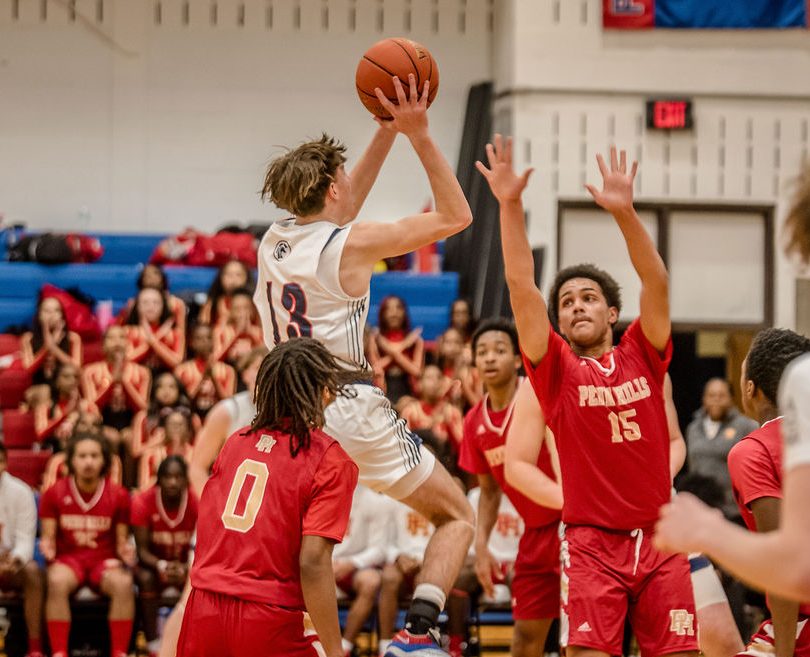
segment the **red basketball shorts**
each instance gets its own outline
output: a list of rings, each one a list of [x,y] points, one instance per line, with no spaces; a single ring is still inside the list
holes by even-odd
[[[621,654],[625,620],[628,616],[639,645],[642,657],[651,657],[698,649],[696,614],[688,560],[684,555],[665,555],[652,547],[652,530],[613,531],[587,526],[563,526],[561,530],[561,645],[583,647],[604,651],[612,655]]]
[[[314,632],[305,630],[303,612],[261,603],[243,600],[229,596],[193,588],[185,609],[177,650],[177,657],[289,657],[317,657],[324,652]]]
[[[85,585],[100,593],[100,584],[104,573],[107,569],[122,567],[122,562],[116,558],[109,558],[104,555],[98,555],[91,552],[83,552],[74,554],[58,555],[54,562],[68,566],[74,572],[80,587]]]
[[[534,620],[558,617],[560,609],[559,540],[558,523],[554,523],[542,527],[526,528],[519,544],[518,554],[514,569],[514,575],[511,586],[513,619],[518,620]]]

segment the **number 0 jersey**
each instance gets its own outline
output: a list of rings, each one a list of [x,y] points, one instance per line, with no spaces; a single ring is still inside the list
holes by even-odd
[[[254,297],[261,319],[265,343],[269,349],[292,337],[304,336],[315,338],[322,342],[331,353],[362,368],[368,367],[363,350],[363,333],[369,306],[369,292],[361,297],[352,297],[342,290],[339,280],[340,261],[351,226],[342,227],[328,221],[318,221],[308,224],[297,224],[293,218],[273,223],[264,236],[258,251],[259,278]]]
[[[319,430],[312,430],[310,447],[291,457],[288,434],[259,431],[247,433],[242,429],[227,439],[215,463],[199,504],[196,551],[190,579],[193,587],[246,600],[303,610],[304,604],[300,581],[299,557],[303,535],[314,535],[340,542],[346,530],[357,476],[357,468],[337,442]]]
[[[599,360],[577,356],[566,341],[554,331],[550,332],[547,352],[535,367],[524,355],[524,364],[549,426],[555,434],[559,456],[564,500],[562,519],[566,524],[586,525],[615,530],[628,530],[651,527],[657,521],[659,508],[670,500],[671,486],[669,467],[669,435],[663,396],[663,382],[672,352],[672,342],[668,343],[664,354],[659,354],[644,335],[639,321],[635,320],[628,327],[619,344]]]

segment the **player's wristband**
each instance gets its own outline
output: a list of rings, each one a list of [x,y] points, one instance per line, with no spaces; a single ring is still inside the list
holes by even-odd
[[[168,563],[165,559],[160,559],[157,563],[157,570],[162,573],[166,571],[168,567]]]

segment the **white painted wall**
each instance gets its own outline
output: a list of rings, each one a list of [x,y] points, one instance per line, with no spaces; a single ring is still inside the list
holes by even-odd
[[[359,155],[376,127],[354,93],[354,72],[358,58],[372,43],[386,36],[407,36],[428,45],[440,65],[440,95],[430,111],[431,127],[437,142],[455,167],[469,85],[491,78],[491,0],[75,0],[76,18],[71,21],[69,0],[0,0],[0,213],[38,228],[131,231],[171,231],[190,225],[206,230],[230,220],[270,220],[279,213],[258,201],[265,165],[281,145],[291,145],[327,130],[348,143],[350,162]],[[420,210],[430,195],[429,186],[405,140],[400,138],[363,213],[369,218],[390,219]]]
[[[601,0],[499,0],[496,4],[495,56],[494,71],[511,71],[497,80],[496,124],[516,135],[518,166],[533,166],[537,169],[524,200],[530,215],[530,241],[546,245],[549,253],[544,279],[550,281],[556,261],[557,200],[587,198],[584,181],[599,181],[594,154],[616,142],[642,164],[635,192],[640,200],[764,204],[776,204],[777,223],[780,227],[790,199],[790,182],[807,156],[810,114],[810,31],[648,31],[644,32],[604,31],[601,26]],[[680,94],[694,98],[695,130],[681,133],[649,132],[644,126],[644,99]],[[795,321],[794,272],[777,245],[776,324],[791,327]],[[744,265],[748,252],[739,252],[739,262]],[[730,248],[728,243],[720,242],[717,249]]]

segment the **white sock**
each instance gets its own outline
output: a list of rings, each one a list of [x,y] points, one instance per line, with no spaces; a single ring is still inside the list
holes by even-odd
[[[380,639],[378,643],[379,647],[379,657],[383,657],[385,652],[388,648],[391,643],[391,640],[386,640]]]
[[[416,586],[413,595],[413,599],[421,599],[433,603],[438,607],[440,611],[444,608],[446,600],[446,596],[441,588],[435,585],[427,583],[421,583]]]
[[[344,652],[349,652],[353,649],[354,645],[354,643],[345,639],[346,638],[342,638],[342,648]]]

